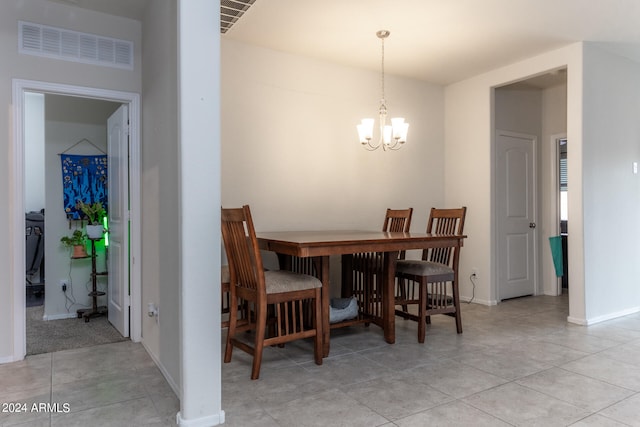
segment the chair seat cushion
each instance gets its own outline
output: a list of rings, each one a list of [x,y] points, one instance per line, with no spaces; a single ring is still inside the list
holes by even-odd
[[[398,260],[396,264],[396,272],[399,274],[405,274],[409,275],[433,277],[438,276],[438,280],[454,280],[454,270],[450,267],[446,265],[429,261],[417,260]]]
[[[284,270],[277,270],[273,271],[265,271],[264,274],[266,286],[266,293],[271,294],[310,289],[323,287],[321,281],[313,276],[296,273]]]

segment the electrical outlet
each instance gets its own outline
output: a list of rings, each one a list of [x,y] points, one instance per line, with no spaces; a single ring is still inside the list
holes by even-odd
[[[61,279],[59,282],[62,292],[66,292],[66,291],[68,287],[68,280],[66,279]]]

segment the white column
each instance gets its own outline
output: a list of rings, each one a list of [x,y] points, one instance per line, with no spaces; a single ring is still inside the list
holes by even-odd
[[[220,63],[219,0],[178,0],[179,130],[180,181],[181,281],[180,328],[181,406],[176,418],[179,426],[200,427],[217,425],[224,422],[224,412],[221,408],[220,247]]]

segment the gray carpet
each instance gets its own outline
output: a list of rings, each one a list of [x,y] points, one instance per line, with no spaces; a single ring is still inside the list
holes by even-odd
[[[44,306],[26,307],[27,337],[27,355],[31,355],[85,347],[128,340],[130,338],[125,338],[110,324],[105,316],[93,318],[88,323],[81,319],[75,318],[47,321],[43,321]]]

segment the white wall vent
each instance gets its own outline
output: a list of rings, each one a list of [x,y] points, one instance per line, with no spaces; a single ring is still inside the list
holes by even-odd
[[[19,53],[105,66],[133,70],[133,42],[94,35],[27,22],[19,21]]]

